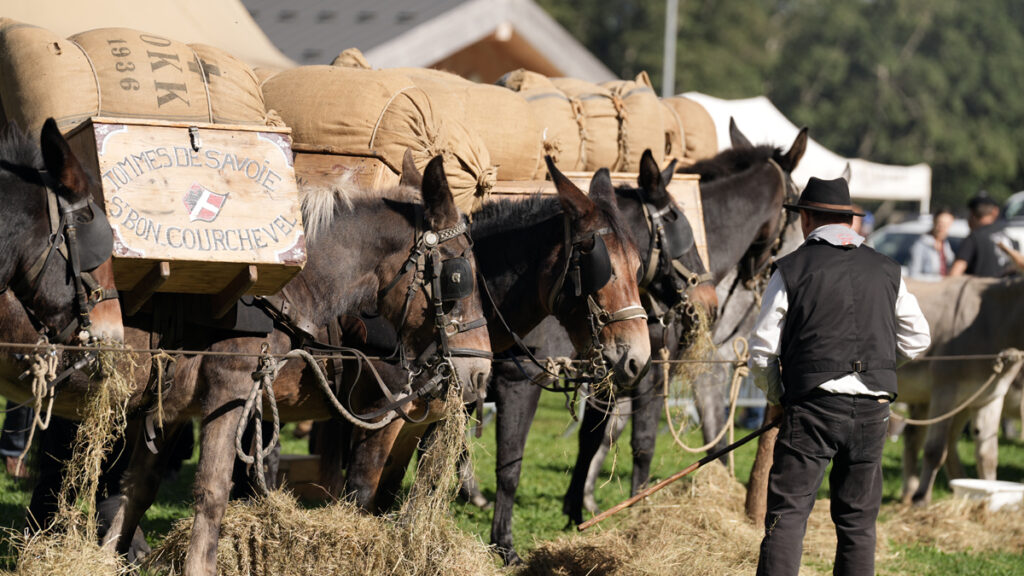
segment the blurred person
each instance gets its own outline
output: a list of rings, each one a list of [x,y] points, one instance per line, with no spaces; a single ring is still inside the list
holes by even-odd
[[[910,258],[908,264],[908,276],[914,278],[928,278],[943,277],[949,275],[951,266],[954,260],[954,253],[948,239],[949,230],[955,219],[952,210],[948,207],[941,207],[933,214],[933,225],[931,231],[920,236],[911,247]]]
[[[898,263],[863,244],[864,238],[852,230],[853,209],[845,179],[825,181],[812,177],[795,205],[785,204],[786,209],[799,211],[805,242],[795,251],[779,260],[770,278],[750,342],[749,365],[756,385],[766,392],[768,400],[785,408],[769,474],[766,516],[756,575],[797,576],[807,522],[828,465],[832,465],[830,476],[831,515],[837,535],[834,574],[854,576],[874,574],[877,518],[882,496],[882,455],[892,399],[897,394],[895,369],[900,362],[919,356],[930,344],[929,328],[915,297],[907,291]]]
[[[998,245],[1003,244],[1014,250],[1020,250],[1015,241],[1005,233],[1007,223],[999,218],[1000,210],[997,202],[982,191],[968,202],[969,214],[968,222],[971,232],[961,245],[949,273],[950,276],[972,275],[983,277],[1003,277],[1014,273],[1016,269],[1009,255]]]

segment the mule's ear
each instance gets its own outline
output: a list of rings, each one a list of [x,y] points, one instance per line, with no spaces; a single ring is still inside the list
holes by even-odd
[[[841,175],[842,178],[846,180],[848,184],[851,182],[852,176],[852,170],[850,162],[847,162]]]
[[[730,117],[730,123],[729,130],[731,143],[733,148],[736,149],[752,148],[754,147],[744,134],[740,131],[733,117]]]
[[[422,187],[423,175],[418,171],[413,158],[412,150],[407,148],[404,154],[403,159],[402,171],[400,179],[400,185],[412,187],[418,189]]]
[[[427,222],[432,230],[440,230],[454,226],[458,223],[460,217],[452,196],[444,170],[442,156],[437,156],[431,160],[427,166],[423,176],[422,189],[422,194]]]
[[[609,170],[606,168],[601,168],[593,175],[589,188],[588,195],[591,200],[604,203],[610,206],[616,206],[617,204],[614,187],[612,183]]]
[[[789,150],[784,156],[780,165],[786,172],[793,173],[806,150],[808,135],[808,131],[807,127],[802,127],[799,132]]]
[[[670,181],[675,169],[675,160],[672,161],[665,171],[659,172],[658,166],[649,150],[645,150],[640,163],[640,169],[638,177],[638,183],[646,199],[653,202],[660,202],[667,194],[665,188]]]
[[[582,191],[557,169],[551,156],[544,156],[552,180],[556,188],[560,204],[564,212],[573,220],[578,220],[592,212],[595,207],[592,201]]]
[[[672,178],[675,173],[677,163],[677,159],[673,159],[667,167],[661,172],[662,185],[666,188],[671,182]]]
[[[45,168],[50,175],[59,181],[72,196],[72,200],[78,200],[89,196],[89,179],[58,128],[56,123],[52,117],[44,122],[41,133],[41,149]]]

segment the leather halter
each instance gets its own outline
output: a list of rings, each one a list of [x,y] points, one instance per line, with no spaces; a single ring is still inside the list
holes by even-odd
[[[760,275],[770,269],[771,264],[781,248],[783,234],[785,229],[794,217],[796,213],[791,213],[783,207],[780,212],[774,238],[769,238],[751,243],[751,248],[770,245],[770,257],[760,266],[756,270],[752,270],[752,278],[756,279]],[[796,196],[796,187],[791,178],[774,159],[767,160],[779,176],[781,182],[784,187],[784,199],[788,201],[794,201]]]
[[[420,232],[417,225],[416,238],[408,257],[393,280],[378,293],[378,302],[394,289],[410,270],[415,270],[406,290],[406,296],[396,331],[400,334],[405,325],[415,293],[421,288],[434,309],[434,322],[439,338],[422,351],[411,364],[406,356],[404,347],[399,343],[391,357],[399,360],[404,368],[411,371],[415,367],[449,365],[452,358],[465,357],[491,359],[494,355],[489,351],[451,347],[449,339],[453,336],[485,326],[487,321],[483,316],[468,322],[460,323],[445,311],[444,303],[462,298],[451,298],[444,293],[443,285],[455,279],[443,277],[444,263],[454,259],[443,259],[440,250],[440,245],[464,235],[468,242],[467,252],[472,249],[472,243],[465,219],[452,227],[438,231],[430,230]],[[467,281],[472,282],[472,274],[468,280],[460,278],[458,282]],[[466,258],[464,254],[455,258]]]
[[[103,288],[89,273],[108,259],[113,251],[112,233],[103,210],[87,197],[71,204],[55,191],[65,187],[44,171],[26,170],[2,161],[1,166],[28,182],[39,185],[43,192],[48,215],[49,233],[47,243],[24,274],[17,276],[17,280],[10,285],[0,288],[0,293],[10,287],[22,305],[33,324],[43,337],[67,344],[80,328],[86,340],[90,340],[89,330],[91,326],[90,312],[100,302],[117,298],[117,290]],[[59,330],[46,325],[26,303],[37,292],[39,280],[56,252],[64,259],[75,286],[77,314],[66,326]],[[81,246],[80,235],[90,238],[98,245]],[[87,209],[92,217],[80,225],[79,218]],[[86,250],[87,260],[83,263],[83,249]]]

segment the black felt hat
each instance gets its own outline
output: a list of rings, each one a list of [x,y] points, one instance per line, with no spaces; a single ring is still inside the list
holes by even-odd
[[[787,210],[807,210],[864,217],[863,213],[854,211],[852,204],[847,181],[841,177],[833,180],[823,180],[815,177],[811,177],[799,198],[796,204],[783,204]]]

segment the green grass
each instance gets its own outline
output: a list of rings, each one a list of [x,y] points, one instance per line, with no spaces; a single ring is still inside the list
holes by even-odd
[[[565,434],[572,422],[565,408],[563,396],[545,393],[529,437],[516,504],[513,531],[519,553],[529,553],[538,543],[566,534],[566,519],[561,512],[563,496],[575,461],[577,437],[575,433]],[[998,553],[972,554],[945,554],[930,547],[897,547],[899,553],[896,565],[883,567],[888,574],[995,575],[1024,574],[1024,558],[1020,554]],[[194,474],[196,455],[184,465],[180,478],[162,486],[157,502],[142,522],[150,543],[157,544],[175,520],[191,515],[191,479]],[[598,485],[597,497],[600,505],[606,508],[628,497],[632,461],[627,429],[620,444],[605,465],[605,478],[612,479]],[[25,487],[0,474],[0,526],[20,530],[30,494]],[[482,439],[471,439],[478,479],[486,496],[492,500],[495,492],[495,429],[493,425],[485,427]],[[659,438],[658,450],[651,468],[654,481],[671,475],[699,458],[676,448],[666,430]],[[883,503],[899,501],[901,487],[901,442],[887,442],[883,462],[884,484]],[[1001,439],[998,477],[1005,480],[1024,481],[1024,443]],[[468,504],[454,503],[452,509],[458,525],[488,542],[492,511],[478,509]],[[735,451],[736,476],[745,481],[752,466],[757,443],[753,442]],[[306,453],[305,441],[292,438],[289,425],[282,435],[285,453]],[[969,474],[974,474],[973,444],[965,440],[960,442],[958,452]],[[950,494],[944,471],[940,473],[935,489],[935,499],[949,498]],[[0,570],[13,568],[6,539],[0,553],[8,558],[0,563]],[[699,432],[691,431],[686,438],[691,445],[701,444]],[[827,498],[827,478],[818,496]],[[737,430],[736,438],[749,431]]]

